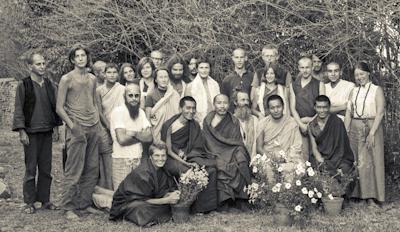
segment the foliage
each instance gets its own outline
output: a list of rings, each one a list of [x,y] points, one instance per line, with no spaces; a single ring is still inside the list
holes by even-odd
[[[194,201],[199,193],[207,187],[208,183],[208,173],[205,169],[205,167],[198,167],[194,168],[191,168],[180,176],[180,179],[178,184],[178,188],[180,192],[180,199],[177,205],[182,206],[190,206]]]
[[[352,170],[344,174],[341,169],[337,169],[335,174],[330,173],[327,169],[325,165],[320,165],[316,172],[315,178],[317,183],[321,186],[322,190],[323,196],[327,197],[332,198],[331,196],[336,197],[341,197],[346,194],[349,186],[355,178],[355,171],[354,166]]]

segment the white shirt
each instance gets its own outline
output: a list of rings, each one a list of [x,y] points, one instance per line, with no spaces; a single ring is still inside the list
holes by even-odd
[[[332,89],[331,83],[326,83],[325,86],[326,96],[328,96],[331,102],[332,107],[333,106],[339,106],[347,103],[350,99],[350,95],[355,85],[353,82],[351,82],[344,80],[339,80],[338,84],[333,88]],[[343,121],[344,117],[344,116],[338,114],[338,117],[342,119]]]
[[[124,129],[132,131],[141,131],[144,129],[151,127],[150,123],[147,119],[145,114],[143,110],[139,108],[139,114],[136,119],[132,119],[126,106],[122,105],[114,108],[111,114],[110,121],[110,128],[111,136],[113,140],[113,152],[112,157],[115,158],[129,158],[127,159],[141,158],[143,150],[141,143],[131,144],[133,145],[122,146],[118,143],[115,130],[118,129]]]

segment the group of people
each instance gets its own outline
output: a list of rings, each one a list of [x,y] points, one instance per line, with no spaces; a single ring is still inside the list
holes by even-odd
[[[233,70],[219,83],[210,76],[211,64],[206,58],[193,56],[186,60],[178,54],[174,54],[164,63],[164,53],[157,51],[151,52],[150,57],[141,58],[136,67],[126,62],[119,69],[116,64],[97,61],[91,66],[91,52],[85,47],[79,44],[71,48],[68,57],[74,69],[62,77],[57,87],[46,76],[46,61],[41,53],[33,52],[26,58],[30,75],[18,83],[16,97],[13,130],[19,132],[21,141],[24,145],[26,170],[23,187],[26,214],[36,212],[35,202],[41,202],[44,209],[63,209],[68,220],[78,219],[82,213],[97,213],[96,208],[109,208],[111,220],[128,220],[144,227],[169,220],[171,216],[170,205],[179,202],[180,193],[176,188],[176,179],[190,168],[204,166],[210,176],[207,188],[200,193],[190,209],[195,213],[206,213],[214,211],[248,210],[248,197],[242,189],[251,182],[250,160],[257,154],[285,155],[282,164],[286,178],[290,178],[299,162],[311,161],[315,168],[324,164],[333,176],[338,170],[349,172],[355,168],[358,176],[354,187],[347,197],[360,199],[372,206],[385,200],[382,120],[385,110],[385,103],[382,88],[372,83],[370,77],[371,71],[365,62],[358,63],[354,68],[355,83],[343,80],[341,67],[338,62],[332,61],[322,64],[321,58],[316,55],[301,57],[298,61],[298,74],[292,76],[288,69],[278,63],[279,56],[278,47],[271,44],[263,47],[260,54],[266,66],[253,72],[247,69],[247,53],[240,47],[232,51]],[[66,151],[62,197],[59,207],[50,202],[52,147],[52,134],[63,121],[66,126]]]

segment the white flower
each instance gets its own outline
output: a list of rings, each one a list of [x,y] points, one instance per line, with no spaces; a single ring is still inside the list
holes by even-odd
[[[316,204],[317,203],[317,199],[316,198],[312,198],[311,201],[311,203]]]
[[[306,161],[305,164],[306,166],[311,167],[311,163],[308,161]]]
[[[330,200],[333,200],[334,198],[332,194],[329,194],[328,197]]]
[[[312,177],[313,176],[315,175],[315,172],[313,171],[308,171],[308,175]]]
[[[255,159],[260,159],[261,157],[261,155],[260,154],[256,154]]]
[[[297,186],[301,186],[301,184],[302,184],[300,180],[297,180],[296,183]]]
[[[282,172],[283,171],[283,167],[279,166],[277,170],[278,172]]]
[[[257,191],[259,187],[260,186],[256,183],[252,183],[252,188]]]
[[[281,188],[282,184],[280,183],[278,183],[274,186],[278,186],[276,187]]]
[[[247,186],[245,186],[243,190],[245,192],[247,192]]]
[[[281,191],[279,190],[281,189],[276,186],[275,185],[272,189],[272,193],[273,191],[275,193]]]
[[[291,188],[291,184],[290,183],[286,183],[285,186],[286,189],[290,189]]]
[[[308,167],[307,169],[307,173],[308,172],[314,171],[312,167]]]
[[[258,171],[257,167],[255,166],[253,166],[253,170],[252,168],[253,173],[257,173]]]
[[[318,198],[321,198],[322,197],[322,193],[318,192],[317,195]]]
[[[308,191],[306,187],[303,187],[301,190],[303,194],[308,194]]]
[[[317,188],[314,188],[314,192],[318,193],[319,191],[318,192]]]
[[[313,198],[314,194],[315,194],[314,191],[309,191],[308,194],[309,198]]]
[[[261,160],[265,162],[267,160],[267,156],[264,154],[261,158]]]
[[[279,151],[279,155],[284,156],[285,156],[285,151],[281,150]]]
[[[300,212],[302,210],[302,206],[298,205],[296,206],[295,207],[295,211]]]

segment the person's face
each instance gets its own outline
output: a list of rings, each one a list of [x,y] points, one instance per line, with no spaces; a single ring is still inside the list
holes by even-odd
[[[327,76],[330,81],[330,82],[335,83],[340,80],[341,72],[339,67],[340,66],[334,63],[329,63],[326,68],[326,72]]]
[[[74,65],[80,68],[86,68],[87,62],[87,56],[86,52],[82,49],[79,49],[75,51],[75,55],[73,59],[73,61]]]
[[[240,49],[234,51],[232,56],[232,60],[236,69],[240,69],[244,68],[245,64],[246,59],[247,61],[247,56],[246,56],[244,51]]]
[[[268,103],[268,107],[271,117],[277,120],[283,117],[283,106],[281,102],[282,101],[275,99],[277,100],[273,100]]]
[[[208,63],[200,63],[198,66],[198,72],[201,78],[207,78],[209,76],[210,72],[210,64]]]
[[[166,89],[169,83],[169,76],[167,71],[165,70],[159,70],[161,71],[157,71],[156,81],[158,86],[159,87],[163,89]]]
[[[190,73],[194,75],[197,74],[197,59],[193,58],[191,58],[189,63],[188,66]]]
[[[46,65],[45,60],[43,56],[38,54],[34,54],[32,58],[32,64],[28,65],[29,70],[33,73],[38,76],[43,76],[45,73],[46,69]]]
[[[187,120],[193,120],[196,113],[196,103],[191,101],[186,101],[185,100],[184,105],[181,109],[183,117]]]
[[[322,65],[322,61],[316,56],[314,55],[313,54],[312,59],[313,70],[317,72],[321,70]]]
[[[246,93],[240,92],[239,91],[237,95],[237,99],[236,103],[237,107],[249,106],[250,101],[249,98],[248,94]]]
[[[300,60],[298,65],[300,76],[303,78],[307,78],[311,76],[312,70],[312,61],[309,59],[304,59]]]
[[[355,69],[354,73],[355,79],[358,84],[362,86],[364,86],[370,81],[369,78],[369,72],[364,71],[360,69]]]
[[[150,78],[152,74],[153,71],[151,66],[150,63],[145,63],[147,64],[144,64],[141,70],[141,74],[143,78]]]
[[[317,117],[321,119],[325,119],[329,114],[329,111],[330,107],[328,102],[320,101],[322,102],[317,101],[314,107],[315,111],[316,109]]]
[[[100,65],[94,70],[95,74],[95,75],[99,80],[104,81],[105,79],[105,70],[106,64],[102,64],[104,65]]]
[[[105,73],[105,80],[109,83],[114,84],[118,79],[118,72],[116,68],[108,68]]]
[[[276,63],[279,57],[278,55],[278,51],[274,49],[263,49],[262,52],[262,58],[265,64],[271,64]]]
[[[131,85],[133,86],[127,86],[125,89],[125,99],[126,103],[131,104],[129,105],[135,106],[140,104],[140,90],[139,86],[135,85]]]
[[[133,69],[131,69],[133,68],[128,66],[126,67],[125,67],[123,71],[123,75],[126,81],[131,82],[135,79],[135,73]]]
[[[222,116],[226,114],[229,106],[228,98],[227,97],[223,95],[219,95],[215,100],[214,105],[215,110],[217,114]]]
[[[265,79],[267,83],[274,83],[276,79],[275,76],[274,70],[271,68],[269,68],[266,73],[265,75]]]
[[[151,58],[156,68],[158,68],[163,62],[163,54],[159,52],[152,52],[151,54]]]
[[[171,73],[175,79],[178,79],[176,80],[182,79],[184,69],[183,71],[183,65],[179,63],[177,63],[175,64],[171,67]]]
[[[153,164],[156,168],[161,168],[165,165],[167,158],[166,150],[164,149],[155,149],[153,154],[150,157],[151,160]]]

